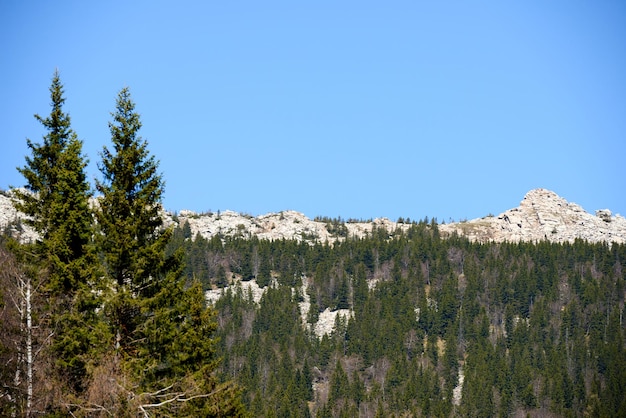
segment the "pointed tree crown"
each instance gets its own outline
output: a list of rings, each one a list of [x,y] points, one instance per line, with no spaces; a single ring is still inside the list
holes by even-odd
[[[40,145],[27,139],[27,144],[33,156],[26,156],[26,165],[18,170],[26,180],[26,190],[14,189],[14,206],[30,217],[28,221],[40,235],[41,247],[39,251],[42,258],[46,259],[51,273],[51,289],[66,291],[87,280],[88,273],[86,256],[89,252],[89,244],[91,240],[92,217],[89,205],[91,190],[85,171],[88,159],[82,154],[82,143],[71,127],[69,115],[62,110],[65,102],[63,87],[57,70],[53,76],[50,90],[52,110],[46,118],[34,115],[47,131]]]
[[[102,195],[100,202],[99,223],[106,238],[102,244],[107,269],[110,275],[117,280],[118,284],[132,283],[136,286],[143,286],[147,280],[154,277],[162,266],[163,258],[162,252],[167,241],[161,229],[163,223],[160,213],[164,184],[155,157],[149,154],[146,141],[138,135],[142,125],[128,88],[123,88],[118,95],[116,102],[116,111],[111,114],[113,119],[109,124],[113,149],[104,147],[101,154],[102,161],[99,167],[104,179],[96,182],[97,189]]]

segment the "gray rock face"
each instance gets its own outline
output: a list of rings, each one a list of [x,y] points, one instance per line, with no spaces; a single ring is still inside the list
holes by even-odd
[[[577,204],[568,202],[554,192],[544,189],[535,189],[528,192],[518,207],[506,211],[496,217],[487,217],[460,223],[454,223],[440,226],[441,231],[449,234],[455,232],[477,241],[484,242],[493,241],[498,242],[507,241],[511,242],[528,241],[534,242],[544,240],[555,242],[572,242],[576,239],[582,239],[591,242],[605,242],[626,243],[626,219],[620,215],[612,216],[611,210],[605,209],[596,211],[596,216],[587,212]]]

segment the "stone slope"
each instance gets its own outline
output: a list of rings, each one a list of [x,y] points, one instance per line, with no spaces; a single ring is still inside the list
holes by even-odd
[[[605,242],[626,243],[626,219],[620,215],[613,216],[608,209],[597,210],[595,216],[587,212],[578,204],[570,203],[552,191],[540,188],[529,191],[517,208],[510,209],[497,216],[486,217],[465,222],[448,224],[439,226],[441,232],[445,234],[456,233],[466,236],[472,240],[483,242],[493,241],[498,242],[507,241],[512,242],[527,241],[534,242],[544,240],[555,242],[572,242],[576,239],[582,239],[591,242]]]

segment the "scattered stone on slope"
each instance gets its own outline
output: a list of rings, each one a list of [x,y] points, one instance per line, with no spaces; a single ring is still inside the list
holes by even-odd
[[[545,189],[535,189],[528,192],[517,208],[510,209],[497,216],[490,216],[465,222],[438,225],[444,236],[455,232],[472,240],[483,242],[491,241],[500,242],[538,241],[546,239],[555,242],[571,242],[579,238],[591,242],[607,242],[626,243],[626,218],[614,214],[608,209],[597,210],[594,216],[575,203],[570,203],[553,192]],[[384,229],[392,236],[395,231],[408,229],[411,224],[399,223],[383,218],[367,222],[344,222],[339,228],[327,221],[309,219],[302,213],[290,210],[267,214],[256,217],[231,211],[200,214],[183,209],[177,216],[163,212],[165,226],[189,224],[193,237],[197,234],[209,239],[215,236],[249,238],[253,236],[270,240],[291,239],[307,242],[332,242],[343,239],[347,236],[361,238],[371,234],[374,229]],[[25,216],[13,209],[9,193],[0,194],[0,228],[11,227],[12,233],[23,241],[35,240],[37,236],[33,230],[19,222]]]
[[[349,318],[353,316],[353,311],[346,309],[340,309],[333,311],[327,308],[319,314],[319,318],[314,327],[315,335],[321,338],[325,335],[329,335],[334,330],[336,321],[338,316],[342,317],[347,322]]]
[[[258,287],[257,280],[243,281],[239,278],[233,280],[229,287],[220,288],[207,290],[205,293],[205,297],[208,302],[214,303],[221,298],[229,288],[234,294],[240,289],[244,298],[251,294],[252,298],[255,303],[259,303],[261,298],[265,291],[265,288]]]
[[[609,209],[597,210],[595,216],[587,212],[579,205],[567,201],[553,192],[545,189],[535,189],[528,192],[518,207],[508,210],[497,216],[491,216],[464,222],[438,225],[444,235],[455,232],[472,240],[483,242],[492,241],[498,242],[505,241],[515,242],[524,241],[537,242],[545,239],[555,242],[572,242],[577,238],[593,242],[626,242],[626,219],[619,215],[613,215]],[[304,214],[293,211],[285,211],[253,217],[230,211],[220,213],[198,214],[188,211],[181,211],[177,218],[180,224],[188,222],[193,234],[199,234],[208,239],[216,235],[249,237],[256,236],[260,239],[292,239],[308,242],[332,242],[346,238],[330,232],[328,222],[308,219]],[[371,233],[375,229],[385,229],[391,234],[397,230],[406,230],[411,224],[397,223],[385,218],[381,218],[368,222],[348,222],[343,224],[347,236],[362,238]]]
[[[243,281],[239,278],[235,278],[227,287],[216,289],[211,289],[205,292],[205,298],[210,304],[214,304],[229,290],[234,293],[241,291],[244,298],[251,294],[254,302],[259,303],[267,287],[263,288],[259,287],[255,279],[248,281]],[[341,309],[333,311],[327,308],[322,312],[320,312],[318,320],[312,327],[314,334],[320,338],[331,333],[334,329],[337,316],[341,316],[347,321],[349,317],[353,316],[353,311],[346,309]],[[299,302],[299,307],[302,323],[305,328],[308,327],[307,318],[310,307],[310,299],[307,290],[308,280],[304,277],[302,289],[303,301]],[[292,288],[294,295],[298,289]]]
[[[600,210],[596,210],[596,216],[601,219],[605,222],[611,222],[612,218],[611,217],[612,214],[610,210],[606,209],[602,209]]]
[[[458,376],[458,385],[453,388],[452,403],[457,406],[459,406],[462,398],[462,393],[464,381],[464,377],[463,364],[459,365]]]

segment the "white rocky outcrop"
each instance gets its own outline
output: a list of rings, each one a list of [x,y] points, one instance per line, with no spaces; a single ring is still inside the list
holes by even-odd
[[[226,287],[219,289],[212,289],[205,292],[205,297],[208,302],[212,304],[216,302],[229,290],[236,293],[240,291],[243,297],[247,297],[251,295],[254,302],[258,304],[267,289],[259,287],[255,279],[248,281],[242,281],[240,278],[236,278]],[[331,310],[327,308],[322,312],[320,312],[319,317],[316,323],[312,324],[311,329],[316,336],[320,338],[331,333],[334,329],[338,315],[347,323],[348,319],[354,315],[353,311],[347,309]],[[303,285],[301,289],[303,300],[299,303],[299,307],[302,323],[304,327],[308,327],[307,318],[310,307],[310,298],[307,291],[307,286],[308,280],[303,277]],[[294,296],[299,289],[292,288]]]
[[[327,307],[324,311],[320,312],[318,320],[314,325],[313,329],[316,336],[321,337],[331,334],[335,327],[337,317],[342,317],[346,324],[349,318],[353,316],[354,312],[348,309],[331,310]]]
[[[459,365],[458,375],[458,379],[457,384],[453,389],[452,399],[452,403],[457,406],[459,406],[462,398],[462,393],[464,381],[464,375],[463,364]]]
[[[13,205],[11,197],[11,192],[0,193],[0,230],[4,230],[5,228],[9,228],[11,235],[22,242],[34,242],[38,236],[34,230],[23,222],[26,218],[24,214],[16,210]]]
[[[510,209],[497,216],[490,216],[463,222],[438,225],[443,236],[455,233],[476,241],[510,242],[546,240],[556,242],[573,242],[576,238],[594,242],[607,242],[626,243],[626,219],[619,214],[615,215],[608,209],[597,210],[594,215],[585,211],[581,206],[567,201],[553,192],[545,189],[535,189],[528,192],[518,207]],[[337,225],[335,221],[311,220],[302,213],[290,210],[267,214],[256,217],[231,211],[200,214],[183,209],[177,216],[163,212],[165,225],[188,224],[194,237],[197,233],[208,239],[214,236],[240,236],[246,238],[255,237],[272,240],[289,239],[310,242],[332,242],[343,239],[347,236],[361,238],[370,234],[375,229],[385,229],[391,236],[395,231],[408,229],[410,224],[393,222],[385,217],[366,222],[347,222]],[[26,217],[14,209],[8,193],[0,194],[0,229],[11,225],[12,233],[23,241],[32,241],[37,237],[33,230],[22,223],[16,228],[16,222]],[[337,232],[338,226],[342,229],[341,233]]]
[[[239,278],[232,281],[229,286],[222,288],[212,289],[205,292],[205,297],[208,302],[214,303],[222,297],[229,288],[233,292],[237,292],[241,289],[243,297],[247,297],[248,295],[252,295],[252,299],[255,303],[259,303],[266,289],[258,286],[256,280],[243,281]]]
[[[587,212],[579,204],[569,202],[552,191],[540,188],[529,191],[518,207],[510,209],[497,216],[490,216],[463,222],[438,225],[444,236],[455,232],[475,241],[513,242],[526,241],[534,242],[546,239],[553,242],[573,242],[576,238],[594,242],[607,242],[626,243],[626,219],[619,215],[613,215],[609,209],[597,210],[595,216]],[[331,242],[344,239],[344,235],[361,238],[371,233],[374,228],[385,229],[391,234],[397,230],[406,230],[410,225],[391,221],[385,218],[376,219],[370,222],[347,222],[342,224],[345,229],[343,235],[332,231],[328,222],[308,219],[304,214],[293,211],[286,211],[253,217],[229,211],[209,214],[198,214],[182,210],[178,216],[178,221],[181,225],[188,221],[193,235],[199,234],[208,239],[215,235],[248,237],[255,236],[261,239],[291,239],[308,241]]]
[[[340,224],[345,228],[345,234],[340,234],[329,231],[328,222],[312,220],[299,212],[289,210],[276,213],[270,213],[256,217],[231,211],[200,214],[191,211],[183,210],[175,218],[180,225],[189,224],[193,236],[199,234],[204,238],[209,239],[216,235],[221,236],[240,236],[246,238],[255,236],[261,239],[275,240],[288,239],[303,241],[333,242],[346,236],[361,237],[370,234],[374,228],[383,228],[391,232],[398,228],[406,229],[410,225],[393,222],[386,218],[381,218],[368,222],[348,222]]]
[[[582,239],[591,242],[603,242],[626,243],[626,219],[619,215],[613,216],[610,210],[606,209],[598,210],[595,216],[587,212],[578,204],[570,203],[552,191],[539,188],[528,192],[518,207],[508,210],[497,216],[481,218],[465,222],[448,224],[439,226],[440,231],[449,234],[455,232],[472,240],[483,242],[493,241],[498,242],[507,241],[512,242],[527,241],[534,242],[544,240],[555,242],[572,242],[577,239]]]

